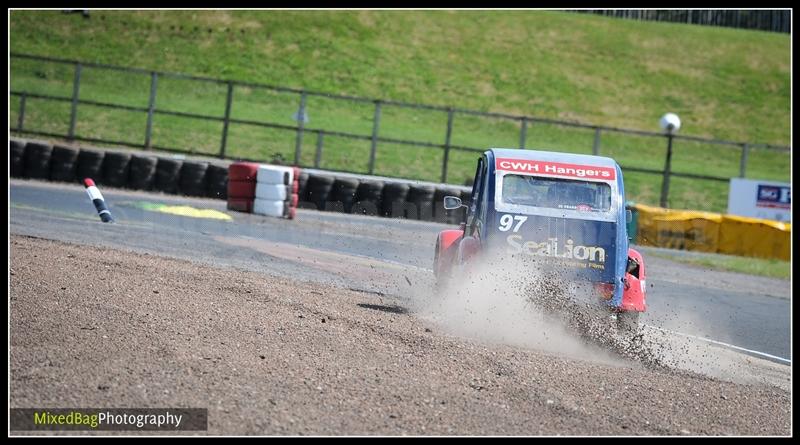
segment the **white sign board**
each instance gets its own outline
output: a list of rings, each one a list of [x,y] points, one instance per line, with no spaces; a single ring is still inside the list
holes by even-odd
[[[774,220],[784,222],[791,222],[791,185],[787,183],[731,178],[728,202],[728,213],[730,214],[748,217]]]

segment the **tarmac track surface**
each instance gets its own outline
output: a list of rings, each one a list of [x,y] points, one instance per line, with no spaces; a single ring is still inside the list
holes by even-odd
[[[11,406],[176,406],[209,408],[209,433],[235,434],[790,434],[789,367],[703,346],[703,355],[690,352],[674,361],[693,365],[651,369],[640,363],[603,354],[561,353],[457,334],[435,317],[416,310],[417,287],[429,286],[430,238],[442,225],[301,212],[297,221],[271,220],[251,215],[235,215],[233,223],[200,221],[140,211],[123,203],[141,200],[190,203],[202,207],[220,208],[219,202],[104,190],[119,224],[101,225],[78,187],[20,182],[11,187]],[[385,246],[385,230],[403,239],[403,245]],[[763,297],[782,302],[780,282]],[[21,235],[70,241],[65,244]],[[687,351],[685,342],[672,350]]]

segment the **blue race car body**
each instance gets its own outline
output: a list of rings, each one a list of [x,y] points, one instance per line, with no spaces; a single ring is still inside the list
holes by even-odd
[[[626,223],[629,215],[625,207],[623,175],[619,166],[612,158],[543,151],[508,149],[489,149],[479,159],[466,218],[460,228],[441,232],[437,240],[434,269],[438,279],[444,279],[476,258],[521,258],[531,263],[557,270],[570,280],[591,284],[597,291],[598,301],[616,313],[645,311],[644,263],[640,254],[629,247]],[[452,208],[461,202],[452,196],[448,198]]]

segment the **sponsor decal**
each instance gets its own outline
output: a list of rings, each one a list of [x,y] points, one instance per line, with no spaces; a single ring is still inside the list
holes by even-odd
[[[791,191],[789,187],[768,185],[758,185],[756,206],[759,207],[773,208],[790,209],[791,205]]]
[[[565,177],[585,178],[607,180],[615,180],[615,169],[608,167],[591,166],[554,162],[531,160],[524,160],[505,158],[496,158],[496,170],[535,174],[540,174]]]
[[[596,246],[575,245],[572,239],[568,239],[562,246],[559,245],[558,238],[549,238],[545,241],[540,243],[535,241],[524,241],[522,235],[512,234],[506,238],[509,253],[516,254],[520,253],[533,256],[540,256],[561,258],[569,260],[583,260],[584,263],[576,265],[598,269],[605,269],[604,264],[606,260],[606,253],[604,247]]]

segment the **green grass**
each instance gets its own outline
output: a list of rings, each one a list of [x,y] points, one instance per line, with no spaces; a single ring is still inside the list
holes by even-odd
[[[791,275],[791,262],[774,259],[765,259],[733,256],[717,254],[708,254],[676,255],[660,252],[651,251],[647,254],[672,261],[691,264],[714,270],[730,271],[753,275],[784,279],[789,279]]]
[[[656,131],[659,116],[668,110],[679,114],[684,124],[680,134],[788,145],[790,128],[789,35],[783,34],[655,22],[640,22],[561,12],[527,11],[93,11],[90,19],[57,11],[12,11],[10,21],[11,51],[360,96],[559,119]],[[156,104],[158,109],[224,116],[226,90],[225,85],[160,77]],[[150,77],[93,68],[83,68],[80,98],[146,108],[149,96]],[[227,156],[256,159],[294,159],[295,132],[232,123],[228,132]],[[152,143],[212,154],[219,151],[222,123],[156,114]],[[436,181],[441,178],[442,149],[379,143],[374,173]],[[383,105],[379,136],[441,144],[445,140],[447,113]],[[145,113],[79,106],[77,132],[78,136],[144,143]],[[292,125],[299,95],[255,88],[235,87],[231,114],[234,118]],[[307,105],[311,128],[371,135],[374,105],[309,96]],[[674,172],[727,176],[739,175],[739,149],[675,140]],[[468,147],[518,146],[520,137],[519,122],[456,114],[451,143]],[[70,97],[74,72],[71,67],[11,59],[11,89]],[[602,133],[601,154],[614,157],[623,166],[663,169],[666,142],[661,138]],[[591,154],[594,135],[592,131],[532,122],[527,128],[526,147]],[[727,201],[727,183],[672,178],[670,207],[724,211]],[[325,135],[320,167],[339,170],[366,171],[371,141]],[[27,100],[25,128],[65,133],[69,123],[69,104]],[[747,169],[748,178],[790,180],[789,154],[752,149]],[[657,205],[661,176],[626,172],[627,199]],[[450,151],[447,182],[462,183],[474,173],[475,152]],[[314,165],[317,134],[304,134],[301,156],[302,165]],[[9,126],[17,126],[19,98],[10,98]]]

